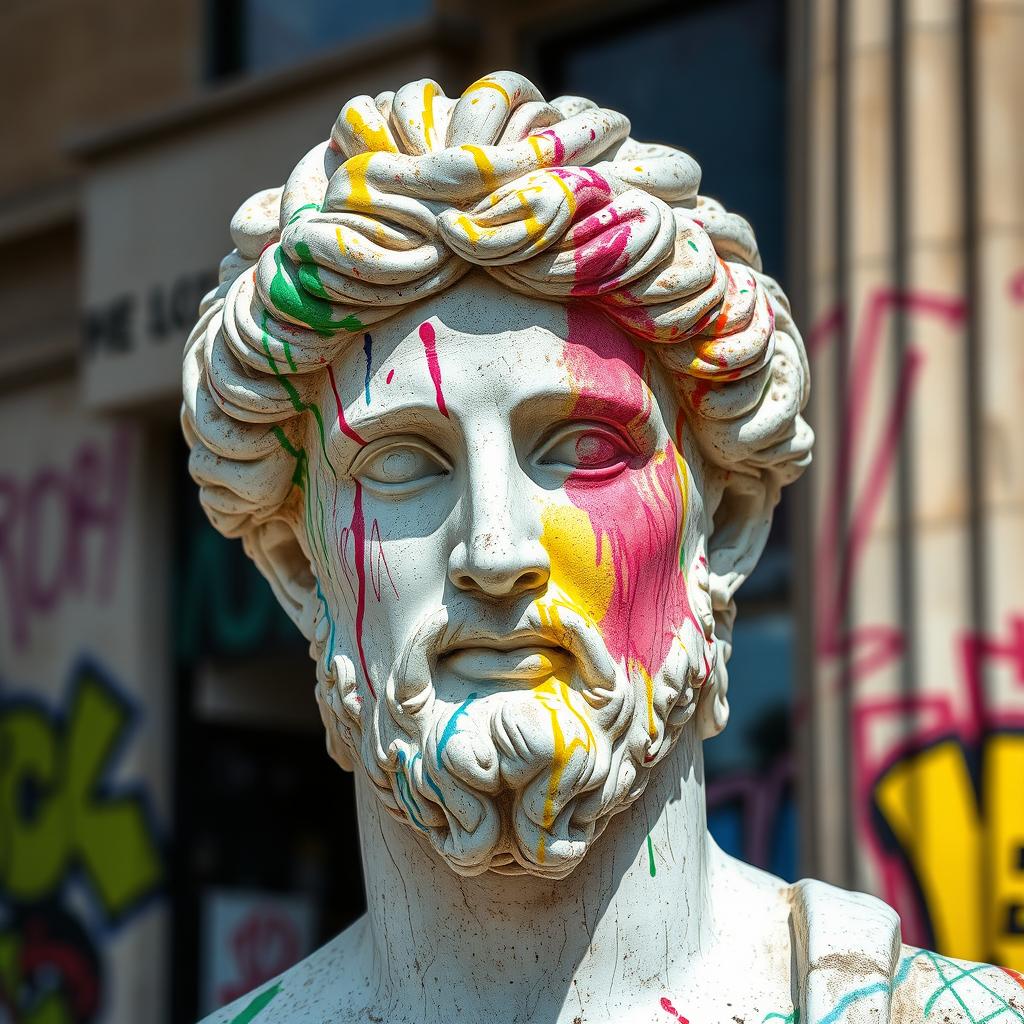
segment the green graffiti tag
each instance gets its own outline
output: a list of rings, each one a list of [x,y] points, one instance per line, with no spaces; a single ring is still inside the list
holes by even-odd
[[[0,705],[0,896],[22,905],[55,898],[69,871],[81,867],[109,920],[116,921],[159,887],[163,874],[162,858],[140,793],[109,781],[119,747],[127,737],[133,712],[93,667],[83,663],[74,673],[65,715],[52,715],[36,704],[13,698]]]

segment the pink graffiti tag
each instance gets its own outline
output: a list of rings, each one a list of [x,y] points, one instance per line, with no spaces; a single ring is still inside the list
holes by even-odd
[[[126,428],[118,428],[103,442],[91,440],[81,443],[64,465],[42,465],[25,478],[0,473],[0,565],[9,631],[15,650],[24,650],[29,643],[32,620],[55,612],[67,597],[109,602],[116,582],[128,488],[132,439]]]
[[[895,450],[909,412],[911,395],[923,363],[923,354],[911,345],[902,361],[878,442],[868,461],[863,487],[854,498],[848,532],[841,539],[839,516],[846,481],[851,479],[857,449],[865,432],[864,414],[873,375],[877,375],[885,315],[894,309],[936,318],[954,327],[964,321],[968,306],[960,298],[882,289],[871,295],[851,353],[852,375],[847,393],[847,408],[834,473],[820,525],[816,562],[816,588],[821,602],[816,633],[816,656],[826,663],[843,655],[850,657],[849,680],[853,686],[899,659],[905,650],[904,630],[883,622],[843,630],[842,624],[851,604],[855,576],[895,464]],[[1024,709],[996,712],[986,706],[983,690],[983,667],[986,661],[1006,662],[1015,670],[1017,683],[1024,687],[1024,618],[1013,616],[1005,640],[968,631],[954,639],[962,685],[954,691],[963,695],[963,702],[944,692],[859,698],[853,708],[852,745],[858,834],[869,844],[879,872],[882,897],[901,911],[906,938],[920,943],[930,940],[915,887],[898,852],[884,848],[871,820],[874,787],[890,765],[954,734],[965,745],[978,744],[989,729],[1024,729]],[[818,353],[844,324],[845,312],[837,308],[824,317],[809,335],[809,352]],[[901,721],[901,740],[878,753],[871,740],[881,722]],[[1009,284],[1011,299],[1024,302],[1024,275],[1018,273]]]
[[[830,659],[845,654],[852,658],[851,677],[855,680],[892,662],[902,654],[904,640],[901,631],[882,623],[843,633],[842,622],[850,603],[855,573],[894,465],[898,439],[908,414],[913,387],[923,364],[923,354],[914,347],[907,348],[881,436],[870,459],[866,482],[855,503],[847,537],[839,538],[841,501],[855,461],[856,451],[864,431],[864,413],[880,351],[886,315],[894,309],[937,317],[951,324],[961,323],[967,310],[963,300],[920,292],[912,293],[886,288],[877,290],[870,298],[852,349],[852,377],[848,386],[846,415],[832,482],[821,521],[816,560],[816,593],[822,602],[816,633],[817,656]],[[811,352],[819,350],[844,323],[844,313],[839,308],[826,315],[811,334]]]

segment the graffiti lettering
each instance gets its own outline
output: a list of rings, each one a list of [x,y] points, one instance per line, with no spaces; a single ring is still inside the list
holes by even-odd
[[[217,285],[216,271],[206,270],[182,274],[169,283],[157,283],[145,294],[145,334],[137,321],[138,304],[136,297],[129,294],[118,296],[102,305],[87,310],[82,327],[83,348],[87,358],[101,351],[121,355],[139,347],[143,337],[148,344],[160,344],[174,337],[183,338],[194,322],[196,310],[205,294]]]
[[[105,445],[92,441],[82,442],[65,467],[44,466],[26,479],[0,473],[0,569],[9,635],[16,650],[27,647],[33,618],[53,612],[69,595],[104,602],[110,598],[115,580],[128,480],[130,438],[126,431],[115,430]]]
[[[177,643],[178,655],[185,663],[194,660],[200,653],[231,654],[250,652],[269,645],[280,651],[285,644],[301,649],[301,636],[275,598],[269,585],[237,543],[222,537],[203,516],[189,529],[184,573],[179,586]]]
[[[129,787],[113,787],[108,778],[115,765],[116,752],[129,732],[132,712],[95,670],[84,664],[74,673],[66,716],[53,715],[27,700],[6,699],[0,707],[0,897],[12,904],[28,904],[54,898],[71,869],[82,868],[107,919],[117,921],[157,889],[162,877],[161,856],[142,795]]]
[[[1024,619],[1014,615],[1003,638],[957,632],[950,636],[951,666],[960,670],[960,686],[950,691],[924,688],[911,695],[853,695],[853,763],[857,834],[871,852],[879,877],[880,895],[902,913],[905,937],[960,957],[1021,965],[1024,958],[1024,813],[1020,785],[1024,772],[1024,700],[992,706],[982,688],[983,661],[999,662],[1024,684]],[[844,425],[818,535],[816,591],[820,602],[816,636],[818,663],[828,667],[843,655],[850,660],[846,681],[855,686],[902,658],[906,640],[899,625],[882,622],[844,628],[859,565],[895,464],[895,453],[923,362],[923,353],[908,344],[875,450],[870,454],[859,493],[846,493],[858,447],[866,433],[865,410],[873,376],[888,372],[888,361],[879,359],[885,315],[893,308],[958,326],[966,315],[966,303],[954,297],[882,289],[869,296],[853,344]],[[829,313],[810,334],[809,351],[818,351],[843,324],[843,310]],[[848,530],[840,537],[840,502],[845,497],[852,505]],[[1017,299],[1017,274],[1010,286],[1011,298]]]

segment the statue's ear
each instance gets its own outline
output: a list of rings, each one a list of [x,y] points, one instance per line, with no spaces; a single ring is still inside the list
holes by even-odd
[[[718,479],[711,482],[709,490],[717,501],[708,505],[713,509],[713,523],[708,543],[708,555],[712,604],[720,625],[730,608],[736,591],[754,569],[762,553],[770,531],[774,508],[779,499],[781,488],[773,473],[756,476],[732,472],[718,471]],[[727,624],[731,635],[731,616]]]
[[[697,723],[701,737],[707,739],[722,732],[729,718],[727,663],[732,649],[732,631],[735,618],[735,592],[756,566],[768,538],[774,508],[780,493],[780,485],[767,473],[763,478],[715,468],[706,481],[705,503],[713,519],[708,543],[709,589],[715,624],[716,653],[713,676],[707,683],[698,706]]]
[[[316,579],[313,573],[308,552],[298,532],[289,519],[275,518],[255,527],[244,536],[243,541],[246,552],[269,582],[276,597],[288,615],[307,639],[312,640],[315,626],[315,618],[319,603]]]

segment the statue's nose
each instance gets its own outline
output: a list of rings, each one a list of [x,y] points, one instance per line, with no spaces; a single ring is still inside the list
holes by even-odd
[[[539,521],[533,504],[517,485],[516,473],[490,470],[473,480],[467,502],[467,521],[461,538],[452,551],[449,564],[449,578],[458,589],[495,598],[519,596],[546,587],[550,573],[550,560],[539,538]]]

